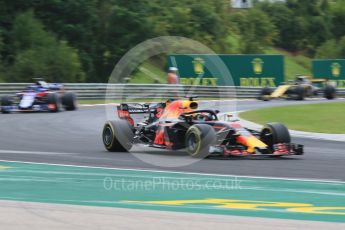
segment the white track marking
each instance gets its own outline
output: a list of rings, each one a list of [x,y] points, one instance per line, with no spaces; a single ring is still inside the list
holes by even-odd
[[[170,171],[146,169],[134,169],[126,168],[108,167],[92,166],[74,165],[58,164],[46,163],[42,163],[23,161],[14,161],[0,160],[0,162],[19,163],[29,164],[46,165],[58,166],[71,167],[84,168],[105,169],[110,169],[126,171],[152,172],[157,173],[163,173],[193,175],[206,176],[210,176],[229,177],[229,176],[241,178],[251,178],[260,179],[275,180],[296,181],[317,182],[326,183],[330,183],[345,184],[345,181],[338,179],[331,180],[323,179],[300,178],[295,178],[275,177],[253,176],[248,175],[248,176],[237,175],[233,175],[229,174],[230,175],[222,174],[198,173],[192,172],[174,171]]]
[[[0,153],[8,153],[12,154],[10,153],[17,154],[25,154],[42,155],[76,155],[81,153],[70,153],[54,152],[47,152],[31,151],[24,151],[8,150],[0,150]]]

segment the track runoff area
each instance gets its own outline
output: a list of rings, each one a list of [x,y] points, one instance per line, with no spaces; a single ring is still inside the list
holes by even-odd
[[[28,150],[17,148],[12,138],[17,134],[1,119],[2,128],[9,132],[1,135],[1,145],[8,150],[0,150],[0,179],[4,185],[0,191],[0,200],[41,203],[121,208],[203,214],[215,214],[225,216],[234,216],[267,218],[291,220],[327,222],[332,226],[342,226],[345,221],[345,181],[340,172],[332,179],[333,164],[344,162],[345,156],[334,149],[329,150],[331,162],[323,161],[329,164],[326,168],[330,174],[322,174],[316,167],[313,179],[305,174],[306,163],[321,165],[323,160],[317,152],[317,146],[307,149],[306,155],[299,160],[276,160],[272,161],[252,160],[204,160],[192,166],[167,171],[146,165],[138,160],[136,164],[132,166],[132,160],[123,154],[116,156],[99,149],[101,140],[92,140],[95,131],[104,120],[104,116],[93,120],[96,114],[104,113],[102,106],[82,107],[76,115],[54,114],[58,120],[39,131],[48,135],[41,137],[42,142],[57,138],[63,132],[66,139],[73,139],[77,144],[71,146],[58,149],[58,145],[44,145],[40,148],[39,143],[32,143],[30,134],[19,136],[27,145]],[[23,115],[29,121],[25,131],[43,122],[41,118],[49,114],[15,114],[12,121],[21,120]],[[267,104],[252,101],[242,102],[239,110],[246,110],[246,108],[274,106],[285,102]],[[88,123],[89,127],[83,129],[85,142],[75,137],[76,131],[72,129]],[[54,126],[57,136],[49,133]],[[257,172],[251,171],[258,164]],[[288,173],[290,165],[294,173]],[[278,171],[283,171],[286,176],[282,176]],[[275,170],[266,171],[270,167]],[[243,170],[251,173],[246,175]],[[32,135],[37,134],[33,130]],[[275,164],[280,165],[276,169]],[[104,154],[105,160],[101,159]],[[315,149],[315,156],[312,155]]]

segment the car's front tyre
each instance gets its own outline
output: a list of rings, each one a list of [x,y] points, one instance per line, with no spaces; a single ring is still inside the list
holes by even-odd
[[[270,100],[270,97],[272,93],[272,89],[268,87],[264,87],[260,92],[259,100],[268,101]]]
[[[187,131],[185,139],[186,150],[192,158],[205,158],[210,154],[209,151],[210,146],[214,145],[216,142],[216,133],[212,126],[204,124],[198,124],[191,126]]]
[[[61,104],[59,96],[57,93],[49,93],[47,96],[47,98],[48,108],[50,112],[54,112],[55,113],[60,111],[60,104]]]
[[[280,123],[269,123],[265,125],[261,131],[260,136],[260,140],[264,142],[271,150],[273,150],[273,146],[276,144],[282,143],[287,144],[291,143],[291,137],[289,131],[286,126]]]

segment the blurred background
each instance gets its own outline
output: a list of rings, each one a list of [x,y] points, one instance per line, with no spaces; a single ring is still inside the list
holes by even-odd
[[[285,54],[285,69],[287,77],[299,74],[311,75],[311,58],[341,58],[345,56],[345,0],[313,0],[303,1],[293,0],[259,1],[251,0],[171,0],[167,1],[153,0],[0,0],[0,82],[30,82],[33,77],[45,77],[47,81],[60,82],[107,82],[113,67],[125,53],[139,43],[150,38],[167,35],[182,36],[194,39],[208,46],[218,53],[235,54]],[[158,57],[144,62],[131,76],[129,83],[166,83],[166,57]],[[144,77],[147,71],[158,77],[154,79]]]

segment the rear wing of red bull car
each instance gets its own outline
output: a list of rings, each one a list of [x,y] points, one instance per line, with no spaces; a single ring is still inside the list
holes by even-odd
[[[165,108],[165,103],[148,103],[142,104],[138,103],[134,103],[126,104],[128,103],[124,103],[117,106],[117,113],[119,118],[122,119],[126,119],[133,127],[135,123],[131,115],[132,114],[148,114],[149,116],[148,120],[153,119],[157,116],[157,113]]]

